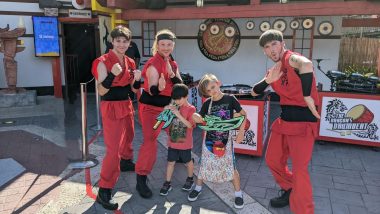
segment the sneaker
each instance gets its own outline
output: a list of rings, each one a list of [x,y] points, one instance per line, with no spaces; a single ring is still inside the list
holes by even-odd
[[[235,197],[234,207],[237,209],[240,209],[244,207],[244,201],[242,197]]]
[[[283,190],[283,189],[279,191],[279,197],[273,198],[270,201],[270,205],[275,208],[281,208],[289,205],[289,200],[290,194],[292,189],[287,190]]]
[[[194,181],[192,177],[190,178],[189,176],[186,180],[185,184],[183,185],[182,190],[189,191],[190,191],[194,183]]]
[[[197,200],[198,196],[202,193],[201,192],[200,190],[199,192],[194,189],[194,190],[191,191],[188,196],[188,200],[192,202]]]
[[[163,185],[160,191],[160,195],[164,196],[168,195],[168,192],[172,190],[172,186],[171,186],[170,182],[166,181]]]

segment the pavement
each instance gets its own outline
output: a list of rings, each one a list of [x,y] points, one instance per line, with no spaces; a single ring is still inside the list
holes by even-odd
[[[0,213],[196,213],[290,213],[289,207],[274,209],[269,206],[269,199],[278,195],[279,188],[266,166],[264,158],[245,155],[236,155],[246,207],[240,211],[233,208],[233,189],[231,183],[217,184],[207,183],[197,201],[187,202],[187,192],[180,190],[187,176],[185,165],[176,164],[172,182],[173,190],[165,197],[159,195],[159,191],[165,179],[167,149],[166,144],[166,134],[161,133],[158,140],[157,161],[149,178],[149,184],[153,191],[152,199],[142,199],[135,190],[136,176],[133,172],[122,173],[113,192],[115,200],[119,203],[119,210],[112,212],[106,210],[94,202],[98,189],[97,183],[99,179],[100,164],[90,169],[82,170],[69,169],[69,164],[81,160],[81,111],[79,102],[69,104],[60,99],[48,96],[38,97],[38,105],[33,107],[0,108]],[[375,214],[380,212],[380,153],[371,147],[329,142],[316,142],[309,168],[313,185],[313,193],[315,205],[315,213]],[[88,120],[89,158],[101,162],[105,149],[101,133],[97,131],[95,101],[94,94],[88,96]],[[200,156],[201,144],[201,132],[197,128],[194,132],[194,142],[193,155],[196,160]],[[136,122],[136,132],[134,142],[135,160],[142,141],[141,126]],[[279,104],[272,102],[270,112],[270,122],[279,116]]]

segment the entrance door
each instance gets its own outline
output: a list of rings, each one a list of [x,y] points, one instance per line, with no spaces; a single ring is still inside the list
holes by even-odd
[[[65,23],[63,26],[64,43],[65,63],[65,78],[66,82],[65,99],[72,103],[80,96],[80,83],[89,82],[93,77],[91,71],[91,66],[93,61],[96,57],[95,27],[94,24],[80,24]],[[90,81],[92,82],[87,85],[87,92],[94,92],[94,81]]]

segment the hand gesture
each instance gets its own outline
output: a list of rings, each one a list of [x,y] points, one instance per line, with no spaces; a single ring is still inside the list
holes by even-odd
[[[166,81],[163,73],[161,73],[158,83],[158,85],[159,91],[160,91],[164,90],[166,85]]]
[[[116,76],[117,76],[122,72],[122,68],[120,64],[119,63],[115,63],[112,67],[111,72]]]
[[[180,113],[176,106],[172,105],[170,105],[169,104],[168,109],[170,109],[172,113],[178,117],[179,117]]]
[[[235,141],[238,145],[239,144],[244,140],[244,132],[246,131],[241,131],[243,132],[239,131],[237,136],[236,137]]]
[[[265,81],[269,84],[270,84],[278,80],[282,76],[283,72],[281,70],[281,65],[282,65],[281,61],[280,61],[276,63],[273,67],[268,70],[268,75],[267,73],[266,79]]]
[[[170,57],[166,57],[165,59],[167,70],[169,77],[169,78],[173,78],[175,75],[175,70],[174,72],[170,63]]]
[[[137,81],[139,81],[141,78],[141,71],[139,70],[134,70],[133,72],[134,76],[134,80]]]
[[[313,98],[311,96],[307,96],[305,97],[304,98],[304,99],[308,107],[312,113],[316,118],[320,119],[320,116],[316,108]]]

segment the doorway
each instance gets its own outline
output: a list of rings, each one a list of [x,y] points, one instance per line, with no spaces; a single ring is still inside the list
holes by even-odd
[[[82,24],[67,23],[63,23],[63,32],[64,40],[63,38],[64,58],[65,80],[66,85],[65,90],[65,99],[70,103],[74,103],[80,95],[80,83],[89,82],[93,77],[91,71],[92,61],[96,58],[97,54],[96,46],[96,38],[95,25],[86,23]],[[91,81],[87,86],[87,92],[94,92],[94,81]]]

